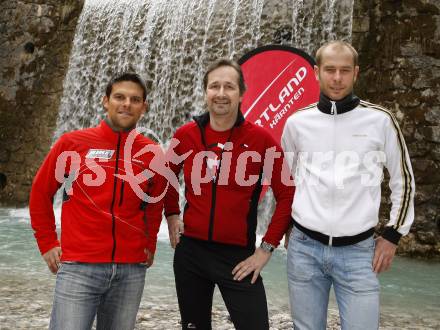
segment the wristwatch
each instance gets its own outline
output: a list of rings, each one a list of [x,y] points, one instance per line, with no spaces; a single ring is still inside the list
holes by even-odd
[[[268,243],[264,241],[262,241],[260,245],[260,248],[269,253],[272,253],[274,251],[275,247],[269,243]]]

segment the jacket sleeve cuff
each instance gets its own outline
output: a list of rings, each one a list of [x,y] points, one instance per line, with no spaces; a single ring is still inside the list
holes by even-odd
[[[155,242],[149,242],[146,247],[150,252],[153,256],[155,255],[157,243],[157,240],[153,241]]]
[[[396,245],[398,245],[398,243],[400,239],[402,236],[397,230],[391,227],[387,227],[383,233],[382,232],[382,237],[392,243]]]
[[[168,211],[170,212],[165,212],[165,217],[168,218],[170,216],[175,215],[179,215],[180,213],[180,211]]]
[[[272,245],[275,249],[279,246],[280,240],[272,239],[274,238],[270,237],[265,236],[262,238],[262,242],[263,241]]]
[[[38,240],[37,242],[41,255],[43,255],[50,250],[56,247],[60,247],[60,244],[58,240],[57,240],[53,242],[48,244],[44,242],[40,242]]]

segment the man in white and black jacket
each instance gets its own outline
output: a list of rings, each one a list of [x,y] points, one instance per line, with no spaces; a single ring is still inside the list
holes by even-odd
[[[359,71],[357,51],[349,44],[341,41],[332,41],[322,46],[316,53],[315,73],[320,85],[320,101],[296,112],[287,120],[282,137],[282,145],[290,161],[296,188],[292,209],[292,215],[294,228],[289,240],[287,262],[290,299],[295,329],[325,329],[326,325],[329,291],[333,285],[339,309],[342,329],[377,329],[379,325],[379,285],[377,274],[388,269],[392,261],[400,238],[408,233],[414,218],[414,180],[408,153],[402,134],[395,118],[389,111],[377,105],[362,101],[352,93]],[[390,218],[382,235],[374,239],[373,235],[378,222],[381,197],[381,185],[384,165],[389,172],[392,204]]]

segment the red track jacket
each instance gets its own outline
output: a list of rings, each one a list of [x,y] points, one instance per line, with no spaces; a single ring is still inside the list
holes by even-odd
[[[240,111],[236,123],[225,139],[232,144],[232,150],[225,145],[223,152],[217,153],[220,164],[212,160],[200,161],[204,152],[208,152],[216,148],[209,144],[219,141],[211,141],[206,136],[209,126],[209,113],[194,118],[194,122],[188,123],[177,130],[174,136],[180,143],[172,150],[167,151],[171,169],[178,175],[183,166],[184,175],[186,203],[183,216],[184,226],[184,235],[199,239],[253,248],[255,247],[257,220],[257,207],[262,187],[263,165],[267,150],[271,148],[279,152],[281,157],[275,159],[271,173],[271,185],[276,201],[276,208],[263,240],[275,246],[278,245],[290,222],[290,217],[294,188],[283,184],[281,178],[282,174],[283,156],[280,146],[269,134],[266,130],[245,120]],[[170,186],[165,199],[165,212],[167,216],[180,213],[178,192]],[[185,160],[177,164],[173,164],[172,152],[177,157],[188,153]],[[206,168],[210,163],[219,167],[217,175],[212,174],[215,179],[210,178],[212,170]],[[252,184],[242,185],[237,176]],[[288,168],[283,173],[289,178]],[[260,157],[254,157],[257,152]]]
[[[157,174],[148,179],[144,177],[144,170],[148,169],[155,153],[160,156],[161,149],[150,140],[135,132],[114,132],[106,122],[102,121],[97,127],[66,133],[55,144],[47,156],[33,181],[29,205],[31,222],[41,254],[60,244],[57,237],[53,206],[53,197],[63,181],[65,185],[61,219],[61,261],[93,262],[139,263],[147,260],[144,247],[154,254],[156,247],[157,235],[162,217],[163,199],[151,203],[139,193],[144,192],[150,196],[159,196],[165,189],[165,179]],[[129,137],[134,137],[131,149]],[[150,148],[147,152],[140,151],[145,147]],[[143,179],[135,180],[136,174]]]

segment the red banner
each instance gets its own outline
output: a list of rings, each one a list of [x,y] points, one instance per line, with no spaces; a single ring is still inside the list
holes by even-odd
[[[247,89],[240,108],[246,119],[267,129],[278,142],[280,141],[286,119],[297,110],[318,101],[319,95],[319,85],[315,77],[313,69],[315,62],[309,55],[298,49],[280,45],[270,45],[255,49],[242,57],[239,61],[243,71]]]

